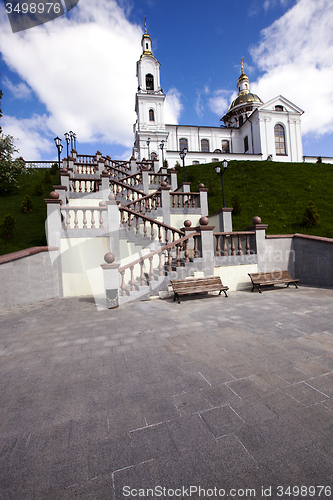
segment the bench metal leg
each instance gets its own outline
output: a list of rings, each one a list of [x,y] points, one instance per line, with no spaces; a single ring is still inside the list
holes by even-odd
[[[177,300],[176,299],[177,297],[178,301],[178,304],[180,304],[180,301],[179,294],[175,292],[174,295],[174,297],[173,301]]]
[[[229,297],[228,296],[226,292],[226,290],[220,290],[219,295],[221,295],[222,291],[224,292],[225,296],[225,297]]]

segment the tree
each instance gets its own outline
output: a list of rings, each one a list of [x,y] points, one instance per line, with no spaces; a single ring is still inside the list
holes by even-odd
[[[13,160],[12,155],[18,151],[14,146],[14,139],[12,136],[1,133],[0,136],[0,192],[6,192],[13,188],[17,186],[17,179],[20,173],[26,173],[25,164],[23,160],[19,158]]]
[[[319,224],[319,217],[315,206],[313,202],[310,200],[303,216],[303,225],[306,227],[311,227],[315,226]]]
[[[13,237],[14,226],[15,224],[15,220],[10,214],[6,214],[1,224],[0,225],[0,233],[1,237],[5,239],[9,239]]]

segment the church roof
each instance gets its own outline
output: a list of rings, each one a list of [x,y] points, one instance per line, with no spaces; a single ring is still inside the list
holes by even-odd
[[[233,100],[229,107],[228,112],[232,109],[241,104],[257,102],[262,103],[263,101],[255,94],[249,92],[247,93],[241,93],[241,94],[237,96],[237,98]]]

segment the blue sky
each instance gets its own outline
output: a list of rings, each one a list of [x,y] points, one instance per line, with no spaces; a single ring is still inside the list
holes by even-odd
[[[195,0],[139,0],[80,0],[77,6],[64,16],[38,27],[12,34],[3,4],[0,5],[0,79],[3,92],[1,124],[5,133],[13,135],[21,154],[27,159],[52,159],[57,156],[53,138],[72,129],[78,136],[78,153],[94,154],[98,149],[114,158],[129,158],[133,141],[132,127],[135,120],[136,63],[141,53],[141,40],[145,14],[154,54],[161,64],[161,85],[167,96],[167,122],[219,126],[220,118],[235,95],[241,57],[245,56],[244,69],[251,82],[251,89],[265,101],[281,94],[305,111],[302,117],[303,155],[333,156],[333,2],[329,0]]]

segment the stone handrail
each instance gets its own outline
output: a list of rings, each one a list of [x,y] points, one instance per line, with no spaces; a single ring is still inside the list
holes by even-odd
[[[242,239],[245,240],[245,252],[247,256],[251,253],[250,248],[250,244],[249,239],[250,235],[254,235],[256,233],[253,231],[241,231],[239,232],[217,232],[213,233],[216,240],[216,249],[215,247],[217,257],[222,256],[226,256],[243,255]],[[235,239],[237,239],[237,251],[235,244]],[[222,247],[221,244],[221,237],[222,239]]]
[[[74,170],[76,174],[84,174],[88,175],[95,174],[96,171],[98,167],[96,162],[94,162],[88,163],[75,161],[74,166]]]
[[[145,211],[149,211],[154,210],[161,207],[161,194],[160,190],[156,190],[155,192],[149,195],[145,195],[140,198],[123,205],[125,207],[129,209],[131,205],[134,211],[141,214]],[[137,205],[139,206],[137,210]]]
[[[155,251],[151,252],[144,256],[126,265],[119,267],[118,272],[122,275],[121,292],[121,296],[126,296],[125,270],[130,269],[131,273],[130,281],[129,282],[131,291],[135,290],[134,268],[138,263],[141,267],[139,279],[141,287],[142,286],[146,285],[146,281],[144,273],[144,263],[149,259],[150,263],[149,270],[149,281],[155,281],[153,263],[154,256],[159,255],[158,273],[160,277],[164,275],[163,267],[166,266],[167,271],[172,271],[172,263],[171,250],[176,248],[176,268],[181,266],[180,250],[184,247],[184,261],[185,263],[189,262],[189,253],[187,249],[188,245],[188,240],[193,237],[194,239],[194,256],[198,258],[198,250],[197,239],[201,233],[193,232],[173,242],[166,245]],[[162,254],[167,250],[167,254],[164,265],[162,262]]]
[[[77,155],[76,160],[77,163],[81,163],[88,164],[96,163],[96,156],[94,155],[85,155],[79,154],[81,155]]]
[[[144,192],[137,189],[126,184],[121,181],[118,181],[112,178],[110,178],[110,187],[116,197],[120,196],[128,200],[130,200],[125,206],[130,205],[128,204],[132,203],[145,196]]]
[[[184,231],[178,229],[146,216],[147,215],[140,214],[128,208],[124,207],[119,207],[120,212],[121,216],[121,226],[124,227],[126,223],[129,230],[135,229],[137,234],[141,234],[145,237],[149,236],[148,235],[147,225],[151,227],[150,234],[150,238],[155,241],[155,237],[154,226],[157,231],[159,243],[162,243],[162,232],[164,229],[164,240],[165,244],[169,244],[169,231],[172,235],[172,241],[175,241],[175,235],[178,234],[178,236],[183,237],[184,235]],[[125,219],[125,214],[127,214],[127,222]]]
[[[26,168],[51,168],[53,164],[58,164],[56,160],[52,161],[25,161],[25,164]]]
[[[105,160],[105,164],[108,166],[110,166],[118,169],[124,172],[128,171],[131,169],[130,164],[130,162],[125,160],[113,160],[108,156],[103,156],[101,157]]]
[[[99,229],[104,229],[103,212],[107,213],[107,207],[102,207],[92,206],[80,207],[67,205],[60,208],[61,212],[65,214],[65,219],[64,221],[66,229],[95,229],[97,223]],[[74,218],[72,223],[71,219],[71,213],[69,212],[74,212]],[[97,212],[97,217],[95,217],[95,212]],[[87,217],[87,213],[90,215]]]
[[[162,185],[160,184],[164,181],[168,183],[166,184],[170,184],[171,182],[171,174],[169,173],[149,173],[149,184]]]
[[[70,180],[70,191],[75,192],[81,193],[94,192],[98,191],[98,185],[99,181],[96,179],[85,179],[81,178],[71,177]]]
[[[200,206],[200,194],[197,192],[172,192],[170,193],[171,199],[171,207],[174,208],[199,208]],[[177,202],[176,200],[177,197]]]
[[[114,166],[115,165],[109,165],[105,164],[105,167],[108,172],[112,175],[114,179],[120,181],[124,181],[122,180],[128,177],[128,176],[127,172]]]
[[[134,174],[125,176],[120,179],[123,183],[131,187],[134,187],[139,185],[142,184],[142,173],[140,172],[141,173],[136,173]]]

